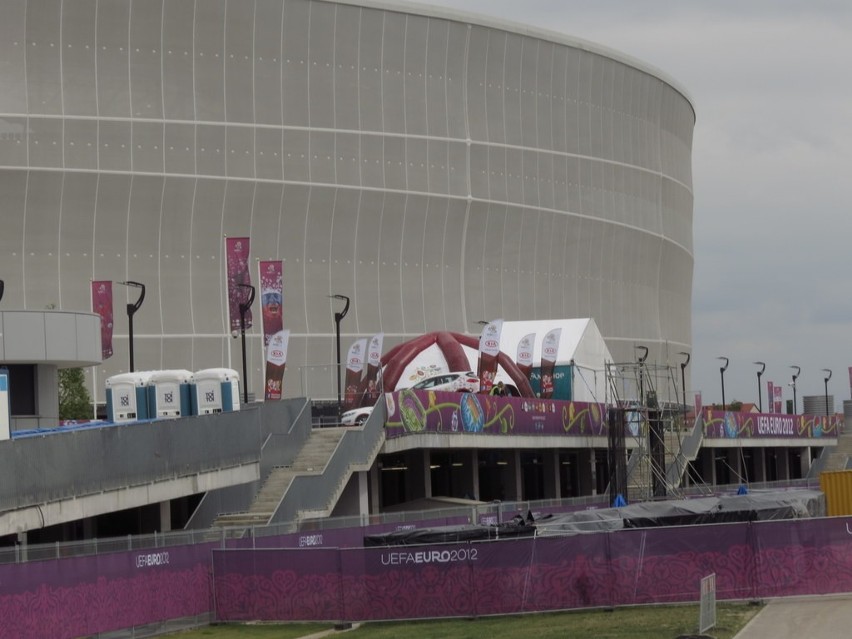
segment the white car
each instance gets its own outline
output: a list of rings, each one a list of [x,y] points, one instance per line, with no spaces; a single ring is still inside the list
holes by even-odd
[[[458,392],[470,392],[475,393],[479,391],[480,385],[480,381],[475,372],[468,371],[466,372],[454,372],[435,375],[422,380],[413,385],[411,389],[420,390],[428,390]]]
[[[361,425],[369,418],[374,409],[374,406],[365,406],[344,412],[341,417],[341,425],[351,426],[352,425]]]

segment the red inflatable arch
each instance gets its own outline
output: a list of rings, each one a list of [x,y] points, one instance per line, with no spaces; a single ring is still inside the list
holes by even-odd
[[[390,349],[382,358],[384,387],[391,390],[395,388],[404,370],[417,356],[420,352],[433,345],[437,345],[446,359],[450,372],[466,371],[471,367],[464,346],[476,350],[480,347],[478,337],[445,331],[439,331],[422,335]],[[525,397],[533,397],[534,393],[528,380],[510,357],[501,351],[497,358],[498,364],[509,376],[521,395]]]

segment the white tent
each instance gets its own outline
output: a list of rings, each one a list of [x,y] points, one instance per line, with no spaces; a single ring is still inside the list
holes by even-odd
[[[570,386],[572,390],[572,399],[579,401],[606,402],[606,364],[613,361],[605,342],[592,318],[527,321],[503,321],[499,349],[512,360],[517,360],[519,342],[527,335],[534,334],[533,366],[539,368],[541,361],[542,341],[548,332],[557,328],[561,329],[556,361],[556,366],[567,367],[572,364]],[[405,368],[393,390],[407,388],[426,377],[451,371],[445,357],[437,344],[432,344],[420,351]],[[478,349],[463,345],[469,371],[477,371],[479,354]],[[512,384],[512,380],[500,366],[494,380]]]
[[[550,331],[559,328],[561,332],[556,362],[556,366],[573,364],[571,386],[573,400],[604,402],[606,398],[606,364],[614,361],[600,332],[592,318],[526,321],[504,321],[500,341],[500,350],[515,359],[520,341],[528,334],[534,334],[533,366],[540,366],[543,337]]]

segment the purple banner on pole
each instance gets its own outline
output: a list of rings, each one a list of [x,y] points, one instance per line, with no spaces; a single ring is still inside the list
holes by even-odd
[[[251,278],[248,264],[250,247],[250,239],[246,237],[231,238],[227,236],[225,240],[226,250],[226,270],[230,325],[231,332],[241,330],[240,305],[248,302],[250,292],[246,285],[251,285]],[[245,314],[245,329],[252,327],[252,313],[250,307]]]
[[[263,346],[267,347],[273,336],[283,330],[283,262],[279,260],[265,260],[258,263],[261,300],[263,336]]]
[[[101,333],[102,359],[106,360],[113,355],[112,339],[113,335],[113,304],[112,281],[92,281],[91,286],[92,308],[93,312],[101,317]]]
[[[390,438],[419,433],[515,435],[607,436],[608,430],[605,417],[605,408],[603,404],[532,398],[500,397],[481,394],[406,390],[385,394],[387,408],[386,437]]]
[[[838,433],[838,416],[796,415],[769,413],[747,413],[706,410],[703,414],[705,437],[722,439],[773,438],[793,439],[836,438]]]

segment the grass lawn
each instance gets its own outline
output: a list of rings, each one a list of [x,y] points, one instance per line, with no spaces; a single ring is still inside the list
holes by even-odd
[[[699,610],[697,605],[620,608],[613,611],[592,611],[536,614],[459,620],[400,622],[371,622],[349,632],[333,634],[348,639],[481,639],[515,639],[526,636],[547,639],[563,638],[580,639],[673,639],[680,635],[697,634]],[[327,624],[253,624],[249,625],[220,625],[175,634],[175,639],[290,639],[305,636],[332,628]],[[718,639],[731,639],[761,609],[758,605],[725,603],[717,605],[717,626],[707,633]]]

